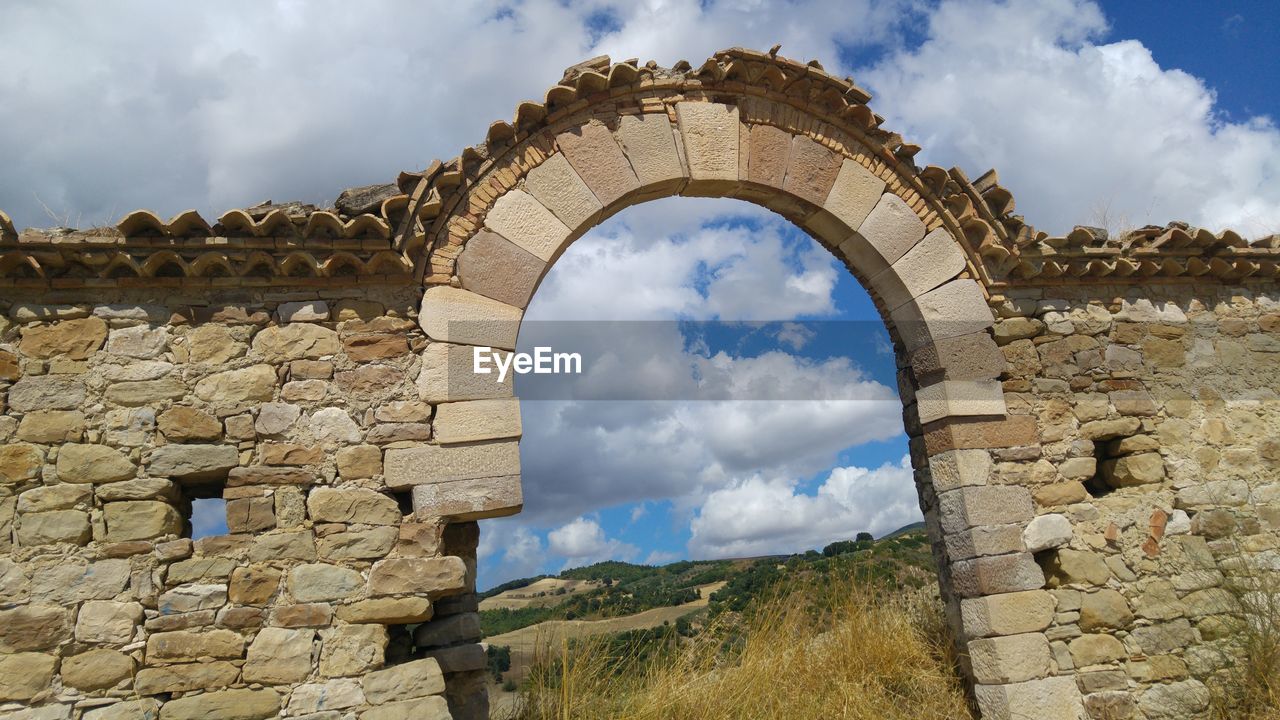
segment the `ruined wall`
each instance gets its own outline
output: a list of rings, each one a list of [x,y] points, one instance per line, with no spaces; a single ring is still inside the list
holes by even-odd
[[[474,581],[477,532],[474,522],[447,525],[433,507],[416,514],[407,479],[390,492],[384,478],[397,456],[432,440],[432,411],[414,385],[425,340],[414,318],[420,292],[402,287],[245,291],[114,291],[100,305],[98,293],[66,292],[0,306],[0,375],[6,400],[0,425],[0,592],[0,716],[15,717],[112,719],[153,717],[196,718],[289,716],[395,718],[447,718],[444,677],[449,677],[454,717],[485,717]],[[229,534],[190,540],[191,500],[224,496]]]

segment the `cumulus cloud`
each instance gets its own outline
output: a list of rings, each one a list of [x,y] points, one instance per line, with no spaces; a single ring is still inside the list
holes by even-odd
[[[547,534],[548,548],[551,553],[566,559],[565,568],[596,563],[608,560],[633,560],[640,550],[632,545],[607,537],[603,529],[597,521],[584,517],[579,517],[551,531]]]
[[[904,456],[900,462],[871,469],[854,466],[833,468],[814,494],[802,493],[796,480],[755,474],[709,494],[691,521],[690,556],[703,558],[742,557],[789,552],[821,546],[835,539],[851,539],[859,531],[881,535],[921,519],[909,459]]]
[[[1107,43],[1107,21],[1096,3],[1085,0],[947,0],[929,15],[927,38],[920,46],[890,53],[861,77],[877,92],[876,109],[888,118],[887,125],[925,148],[919,160],[976,173],[995,166],[1028,221],[1052,232],[1063,232],[1078,224],[1105,224],[1112,230],[1180,219],[1212,228],[1232,227],[1257,236],[1280,230],[1280,133],[1273,120],[1261,116],[1230,122],[1217,106],[1214,92],[1201,80],[1177,69],[1162,68],[1140,41],[1127,39]]]

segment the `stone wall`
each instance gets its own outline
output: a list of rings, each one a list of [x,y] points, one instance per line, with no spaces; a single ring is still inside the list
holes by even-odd
[[[151,717],[182,718],[314,717],[434,718],[486,716],[474,583],[477,532],[474,522],[448,523],[434,508],[414,512],[410,473],[402,470],[398,493],[387,490],[383,465],[432,441],[432,406],[421,401],[415,384],[425,339],[414,318],[419,293],[408,287],[352,290],[239,292],[119,292],[102,305],[83,292],[4,304],[0,321],[0,368],[6,401],[0,425],[0,595],[0,717],[13,717],[114,719]],[[190,540],[192,499],[225,497],[228,533]]]

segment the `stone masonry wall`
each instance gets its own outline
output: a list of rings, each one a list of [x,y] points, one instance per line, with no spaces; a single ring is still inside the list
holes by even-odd
[[[311,718],[449,718],[487,717],[474,590],[476,523],[451,523],[434,512],[415,513],[409,491],[412,471],[402,469],[398,494],[386,490],[384,464],[431,441],[433,407],[421,401],[414,384],[425,339],[414,319],[420,294],[408,287],[290,292],[160,292],[116,291],[105,305],[81,291],[0,307],[0,382],[5,400],[0,421],[0,647],[0,718],[254,718],[281,715]],[[191,541],[191,500],[224,496],[229,533]]]

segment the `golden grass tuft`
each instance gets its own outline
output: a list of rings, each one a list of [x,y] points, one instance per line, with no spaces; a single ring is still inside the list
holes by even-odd
[[[757,720],[773,718],[792,720],[963,720],[973,718],[956,671],[952,645],[938,600],[917,592],[902,595],[876,591],[853,575],[823,580],[761,601],[740,617],[723,614],[693,638],[667,637],[665,648],[642,659],[630,652],[610,656],[607,641],[598,637],[582,641],[550,640],[539,652],[511,720]]]

